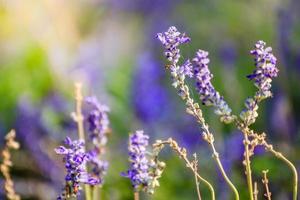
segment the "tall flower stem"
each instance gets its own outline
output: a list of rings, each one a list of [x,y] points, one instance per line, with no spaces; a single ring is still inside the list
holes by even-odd
[[[217,152],[215,147],[214,144],[214,138],[212,134],[210,132],[208,126],[205,121],[205,120],[202,115],[202,112],[198,104],[199,103],[194,103],[194,101],[190,96],[189,90],[188,86],[184,83],[184,80],[178,80],[179,84],[179,89],[184,95],[185,96],[181,96],[184,101],[185,99],[185,101],[187,108],[187,113],[188,113],[195,117],[197,121],[201,126],[201,128],[203,132],[203,136],[204,140],[208,143],[211,148],[213,152],[213,157],[215,160],[221,172],[223,177],[232,190],[235,196],[235,200],[239,200],[239,195],[238,191],[234,185],[230,180],[227,175],[221,162],[219,157],[219,153]]]
[[[84,129],[83,122],[84,118],[82,112],[82,106],[83,98],[82,91],[82,87],[81,83],[76,83],[75,86],[75,93],[76,107],[75,120],[77,123],[78,133],[79,139],[85,141],[84,133]],[[92,200],[91,191],[91,189],[89,185],[85,184],[84,189],[85,187],[85,199],[88,200]],[[85,151],[85,146],[84,149]]]
[[[134,192],[134,200],[139,200],[139,192]]]
[[[189,42],[190,38],[183,34],[177,31],[176,27],[170,27],[167,32],[157,34],[157,38],[158,38],[165,48],[165,54],[166,58],[170,61],[170,64],[165,67],[170,70],[172,79],[172,85],[176,88],[179,95],[185,102],[186,108],[187,113],[195,117],[198,123],[200,124],[203,131],[203,137],[205,141],[209,143],[211,148],[213,152],[213,156],[217,163],[219,168],[222,173],[222,175],[233,191],[235,195],[235,199],[238,200],[239,198],[239,194],[237,190],[227,176],[224,170],[218,154],[214,146],[213,135],[209,131],[208,125],[206,124],[205,120],[202,115],[202,111],[198,103],[194,103],[194,100],[190,96],[189,88],[185,81],[185,76],[187,75],[191,77],[193,73],[192,72],[192,65],[188,59],[182,66],[178,66],[178,62],[181,56],[178,47],[180,45]],[[208,59],[205,60],[208,61]]]
[[[244,156],[245,157],[244,164],[246,168],[246,174],[248,187],[250,198],[250,200],[253,200],[253,187],[252,178],[251,165],[250,161],[249,146],[250,141],[249,141],[247,133],[244,132],[244,145],[245,149]]]

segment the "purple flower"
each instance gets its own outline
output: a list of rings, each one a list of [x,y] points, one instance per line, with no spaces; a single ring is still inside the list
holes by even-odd
[[[109,121],[107,113],[109,112],[109,108],[105,105],[104,104],[100,104],[96,97],[92,96],[93,97],[87,97],[86,100],[87,103],[92,106],[92,109],[89,114],[87,119],[89,126],[89,128],[90,138],[95,145],[105,145],[107,141],[106,134],[108,132],[109,128]]]
[[[247,125],[253,124],[258,116],[257,109],[258,111],[258,103],[262,100],[266,98],[273,96],[270,90],[271,88],[272,77],[277,77],[279,71],[277,67],[276,68],[276,63],[277,59],[272,53],[272,48],[270,47],[265,48],[266,43],[262,41],[258,41],[255,45],[255,49],[249,52],[255,57],[255,64],[256,68],[253,73],[247,76],[250,80],[255,80],[255,86],[259,89],[255,94],[254,98],[248,98],[245,103],[246,108],[240,113],[240,117],[244,122]]]
[[[226,122],[230,122],[232,120],[231,115],[231,110],[226,102],[224,101],[222,96],[220,96],[219,92],[215,90],[211,82],[211,80],[213,76],[208,67],[208,65],[210,61],[208,57],[209,53],[205,51],[201,50],[198,50],[195,57],[193,58],[194,68],[194,76],[196,80],[196,88],[200,96],[200,98],[203,104],[208,106],[212,106],[216,107],[215,113],[223,117],[220,119]]]
[[[87,153],[89,164],[93,165],[92,166],[92,174],[99,179],[100,183],[102,184],[105,173],[106,174],[108,167],[108,162],[104,160],[100,159],[103,155],[105,151],[105,146],[107,142],[107,134],[109,131],[109,122],[108,115],[109,109],[106,105],[100,104],[96,97],[86,97],[86,101],[92,108],[88,115],[87,121],[89,125],[89,131],[91,140],[94,145],[93,149]]]
[[[256,99],[261,100],[269,97],[273,95],[272,94],[270,90],[271,88],[272,77],[277,77],[279,71],[276,65],[277,60],[275,56],[274,56],[272,52],[272,48],[270,47],[265,48],[266,43],[262,41],[258,41],[255,45],[255,49],[251,50],[250,52],[255,58],[255,63],[256,69],[253,71],[254,72],[246,77],[250,79],[255,81],[255,85],[259,90],[256,94]]]
[[[182,44],[186,43],[190,41],[190,38],[185,35],[185,33],[183,33],[183,34],[177,31],[176,27],[172,26],[167,30],[169,31],[166,32],[157,34],[157,37],[161,42],[165,48],[166,49],[165,54],[166,58],[173,64],[171,65],[175,65],[178,63],[180,56],[180,51],[177,47],[181,44]]]
[[[135,132],[135,133],[130,135],[129,144],[129,160],[131,163],[131,169],[128,170],[127,173],[122,173],[122,176],[130,178],[132,185],[133,186],[135,190],[144,189],[145,189],[150,185],[151,177],[149,173],[149,162],[146,156],[146,148],[148,145],[149,136],[144,134],[145,133],[141,130]]]
[[[64,142],[67,147],[63,146],[61,146],[55,149],[56,154],[64,155],[63,160],[65,164],[65,167],[67,171],[67,175],[65,177],[65,188],[62,194],[57,198],[60,199],[64,199],[67,197],[73,196],[77,196],[78,195],[78,191],[81,189],[80,184],[81,183],[92,185],[96,185],[100,183],[100,180],[89,175],[86,170],[85,167],[86,161],[88,160],[88,156],[86,154],[84,150],[84,141],[80,140],[73,140],[73,141],[68,137],[67,137]]]
[[[180,65],[179,72],[181,74],[185,74],[183,75],[190,77],[188,78],[192,78],[193,76],[193,68],[192,64],[189,59],[188,60],[187,59],[181,67]]]
[[[87,155],[88,157],[89,164],[93,165],[92,166],[92,174],[98,178],[102,185],[103,181],[104,175],[106,175],[108,168],[109,164],[107,161],[103,160],[100,159],[100,155],[102,155],[102,154],[98,148],[94,148],[94,149],[89,151]]]

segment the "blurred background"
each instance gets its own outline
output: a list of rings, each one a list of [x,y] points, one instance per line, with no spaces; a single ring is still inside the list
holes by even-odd
[[[21,144],[21,149],[14,152],[12,157],[14,164],[12,172],[16,190],[24,199],[55,199],[62,189],[65,171],[63,167],[62,158],[54,153],[53,148],[61,144],[67,135],[74,139],[77,137],[76,126],[69,115],[74,109],[74,82],[79,81],[83,83],[85,95],[96,95],[102,103],[109,105],[111,109],[110,116],[112,131],[108,144],[109,151],[107,155],[110,165],[102,192],[102,199],[132,199],[132,190],[129,180],[120,176],[120,172],[125,171],[129,165],[127,159],[127,148],[128,132],[143,128],[151,137],[151,141],[173,137],[191,153],[197,152],[199,159],[199,170],[202,175],[212,182],[217,191],[217,199],[232,199],[231,193],[213,162],[210,151],[200,136],[200,129],[193,118],[187,115],[183,104],[170,84],[170,78],[163,67],[166,63],[161,45],[155,38],[155,33],[166,31],[169,26],[174,25],[181,31],[186,33],[192,38],[192,42],[182,48],[183,58],[193,57],[196,50],[200,48],[210,52],[210,68],[214,75],[213,83],[237,115],[242,110],[245,99],[255,93],[256,89],[245,77],[254,70],[254,64],[249,52],[257,40],[264,40],[272,47],[278,59],[279,77],[274,80],[272,89],[274,97],[263,102],[260,108],[257,123],[252,127],[259,131],[266,131],[271,142],[300,168],[300,0],[253,0],[249,1],[221,0],[82,0],[75,1],[61,0],[24,1],[11,0],[0,0],[0,143],[3,148],[5,134],[13,127],[17,130],[17,138]],[[241,192],[241,199],[248,199],[247,186],[242,163],[243,149],[241,134],[232,126],[220,123],[211,108],[203,108],[205,116],[216,138],[216,144],[227,172]],[[166,161],[167,167],[161,179],[161,185],[152,196],[142,194],[142,199],[166,200],[197,199],[193,176],[171,150],[165,149],[161,158]],[[259,184],[259,197],[262,198],[264,190],[261,181],[262,170],[269,169],[269,180],[273,199],[291,199],[292,177],[288,168],[262,149],[258,149],[256,156],[252,161],[253,179]],[[202,199],[209,199],[209,194],[207,188],[201,184]],[[2,186],[0,192],[0,199],[5,199]],[[0,175],[0,186],[4,181]]]

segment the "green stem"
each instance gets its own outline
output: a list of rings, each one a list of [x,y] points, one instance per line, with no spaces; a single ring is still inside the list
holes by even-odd
[[[183,157],[183,158],[187,164],[187,166],[193,170],[195,174],[199,179],[200,180],[208,186],[211,193],[212,200],[215,200],[215,194],[213,186],[205,179],[199,175],[197,171],[196,172],[193,166],[189,160],[184,156]]]
[[[253,191],[252,176],[250,160],[249,149],[249,141],[247,133],[244,133],[244,138],[245,138],[244,142],[245,150],[245,158],[246,174],[248,187],[250,198],[250,200],[253,200]]]
[[[272,147],[271,149],[267,149],[272,153],[278,158],[285,162],[289,167],[292,170],[293,174],[293,183],[294,181],[293,188],[293,200],[297,200],[297,195],[298,181],[298,177],[297,170],[293,163],[288,160],[282,153],[275,151]]]
[[[212,141],[210,144],[213,151],[213,157],[217,163],[220,170],[225,180],[228,184],[234,193],[235,197],[236,200],[239,200],[239,195],[238,191],[231,181],[230,180],[227,175],[219,158],[219,154],[217,153],[215,149],[214,144]]]

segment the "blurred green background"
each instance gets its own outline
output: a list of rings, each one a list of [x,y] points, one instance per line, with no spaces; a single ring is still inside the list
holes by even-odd
[[[69,114],[74,110],[74,82],[83,82],[85,95],[97,95],[100,100],[111,107],[110,119],[113,133],[109,139],[107,158],[111,164],[102,191],[102,199],[132,199],[132,189],[129,180],[120,176],[120,172],[125,171],[128,166],[127,155],[127,146],[128,132],[143,128],[151,137],[151,141],[173,137],[183,146],[187,148],[189,153],[198,152],[200,173],[214,184],[217,191],[217,199],[232,199],[231,193],[215,166],[210,151],[200,136],[200,129],[191,117],[186,114],[184,106],[170,84],[170,78],[164,69],[165,61],[161,45],[155,38],[155,33],[164,31],[173,24],[181,31],[186,33],[192,38],[192,42],[182,48],[183,57],[193,57],[196,50],[200,48],[210,52],[210,68],[214,75],[213,83],[223,96],[236,114],[240,112],[247,97],[253,95],[256,89],[246,77],[254,68],[253,58],[248,54],[257,40],[264,40],[272,47],[278,59],[279,77],[274,80],[272,89],[274,97],[262,103],[259,112],[259,118],[253,127],[261,132],[266,131],[271,142],[300,168],[300,2],[296,0],[254,0],[246,1],[226,0],[99,0],[73,1],[49,0],[36,1],[0,0],[0,141],[2,147],[5,134],[12,128],[16,129],[18,139],[21,143],[21,150],[13,153],[14,164],[12,172],[16,190],[25,199],[55,199],[63,184],[64,169],[60,156],[55,155],[53,148],[60,144],[67,135],[76,139],[76,127]],[[247,199],[247,188],[242,161],[243,148],[241,134],[231,126],[221,124],[210,108],[203,108],[205,116],[216,138],[216,144],[227,172],[241,192],[241,199]],[[167,162],[167,167],[161,179],[161,185],[153,196],[142,195],[141,199],[151,199],[162,200],[197,199],[193,176],[184,165],[171,151],[166,149],[161,157]],[[259,185],[259,197],[264,196],[261,181],[262,170],[269,169],[270,185],[273,199],[291,199],[291,173],[285,165],[259,148],[256,157],[252,160],[253,178]],[[207,188],[200,185],[203,200],[209,198]],[[5,199],[1,188],[0,199]]]

